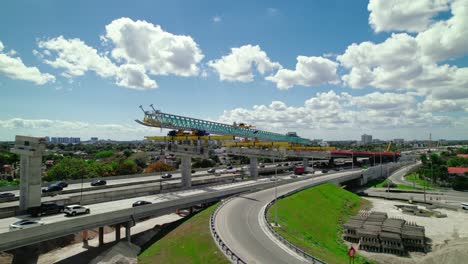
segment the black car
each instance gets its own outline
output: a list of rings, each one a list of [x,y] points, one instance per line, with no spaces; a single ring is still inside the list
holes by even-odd
[[[47,203],[42,203],[41,206],[27,208],[27,212],[30,214],[35,217],[42,215],[52,214],[56,214],[60,213],[64,211],[64,205],[60,205],[54,202],[45,202]]]
[[[1,193],[0,196],[0,198],[8,198],[15,197],[15,194],[11,193]]]
[[[166,179],[167,178],[171,178],[172,176],[172,174],[167,173],[163,175],[162,174],[162,178]]]
[[[94,180],[91,182],[91,186],[102,186],[107,184],[108,183],[104,180]]]
[[[228,166],[225,168],[229,170],[233,169],[233,166]]]
[[[63,188],[58,185],[53,184],[51,185],[50,185],[46,188],[42,189],[42,193],[49,193],[62,191]]]
[[[56,182],[55,185],[57,185],[61,187],[61,188],[65,188],[68,187],[68,183],[64,181],[59,181],[61,182]]]
[[[141,200],[134,202],[132,205],[132,207],[135,207],[145,205],[151,204],[153,203],[146,201]]]
[[[211,169],[210,169],[206,172],[211,173],[215,173],[216,170],[213,168]]]

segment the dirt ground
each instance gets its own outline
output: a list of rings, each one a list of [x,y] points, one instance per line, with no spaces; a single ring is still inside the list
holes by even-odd
[[[435,210],[447,215],[447,218],[424,217],[405,214],[398,210],[394,205],[401,204],[408,204],[403,202],[379,199],[375,198],[365,198],[372,202],[372,211],[386,212],[389,217],[395,217],[414,222],[425,227],[425,234],[432,242],[432,251],[426,254],[422,253],[410,253],[410,257],[399,257],[394,255],[378,253],[371,253],[359,250],[359,253],[364,256],[383,264],[421,264],[419,263],[432,264],[438,263],[451,264],[468,263],[468,212],[459,210],[455,211],[437,208]]]

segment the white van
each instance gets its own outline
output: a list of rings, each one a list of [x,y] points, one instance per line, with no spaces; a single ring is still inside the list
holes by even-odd
[[[462,209],[468,210],[468,203],[461,203],[461,205]]]

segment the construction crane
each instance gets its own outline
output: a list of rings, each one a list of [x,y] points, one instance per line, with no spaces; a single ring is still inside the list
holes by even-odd
[[[270,132],[256,129],[249,126],[237,126],[204,120],[164,113],[150,105],[153,111],[145,111],[141,105],[140,107],[145,114],[143,121],[135,120],[138,123],[146,126],[153,127],[181,130],[196,130],[205,131],[209,133],[220,135],[241,137],[273,141],[280,141],[303,145],[312,145],[313,143],[311,140],[295,136]]]
[[[389,152],[391,148],[392,144],[392,142],[391,140],[388,144],[386,149],[385,152]]]

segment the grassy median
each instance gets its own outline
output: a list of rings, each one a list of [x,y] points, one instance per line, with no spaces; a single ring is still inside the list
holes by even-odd
[[[229,263],[222,252],[219,250],[212,237],[209,228],[209,219],[217,204],[200,212],[189,219],[181,223],[176,227],[154,243],[141,253],[138,257],[138,263],[205,263]]]
[[[275,230],[292,243],[309,253],[328,263],[348,263],[348,258],[346,254],[348,249],[342,239],[342,224],[352,215],[356,215],[361,208],[365,208],[371,204],[368,201],[335,185],[331,184],[323,184],[297,193],[278,201],[278,220],[280,227]],[[355,263],[373,263],[360,256],[355,259]],[[273,206],[268,213],[269,221],[273,222],[275,210]]]

